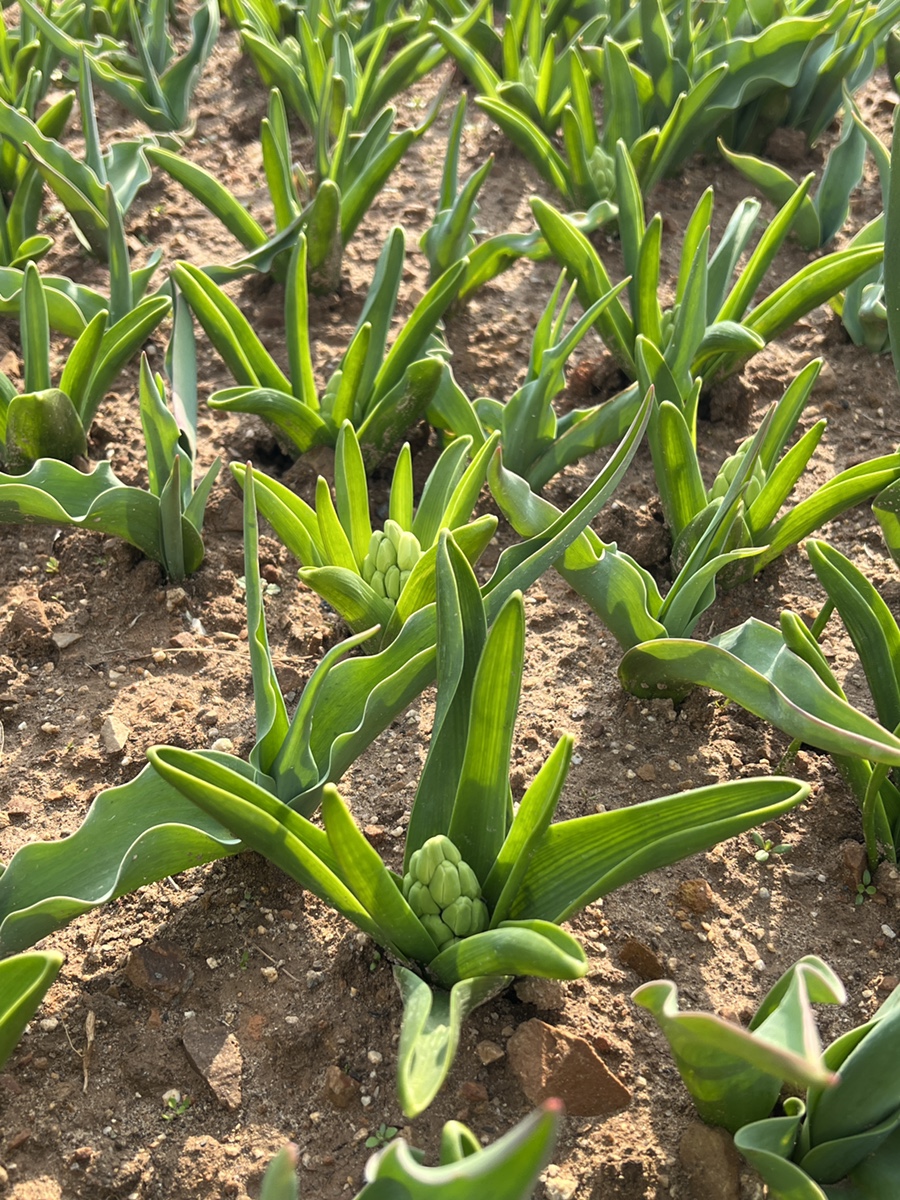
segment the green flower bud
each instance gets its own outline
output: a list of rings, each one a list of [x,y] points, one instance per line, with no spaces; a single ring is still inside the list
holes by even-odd
[[[375,562],[371,553],[367,553],[362,564],[361,573],[363,578],[366,583],[371,583],[371,581],[376,569]]]
[[[397,564],[401,571],[411,571],[421,555],[421,548],[417,538],[411,532],[403,531],[397,549]]]
[[[440,915],[441,909],[439,905],[434,899],[428,886],[419,882],[414,882],[410,888],[407,898],[414,910],[421,915]]]
[[[456,901],[461,895],[460,881],[458,870],[451,862],[444,860],[433,873],[428,889],[432,897],[441,910],[445,909]]]
[[[377,595],[386,599],[386,591],[385,587],[384,576],[380,571],[376,571],[368,582]]]
[[[396,553],[394,547],[389,539],[384,537],[379,545],[375,561],[377,570],[384,573],[396,563]]]
[[[386,571],[384,578],[384,584],[387,597],[391,599],[395,602],[399,599],[401,588],[401,574],[399,569],[395,564]]]
[[[384,533],[390,542],[396,552],[398,549],[404,532],[401,526],[397,522],[390,518],[385,521]]]
[[[474,903],[468,897],[460,896],[442,911],[441,918],[444,924],[448,926],[457,937],[465,937],[472,933],[473,917],[472,907]]]
[[[418,915],[438,946],[443,948],[452,939],[483,931],[488,925],[489,916],[476,875],[469,865],[463,862],[457,848],[444,834],[429,838],[411,857],[402,884],[404,894],[414,912]]]
[[[481,894],[481,890],[475,873],[467,863],[461,861],[458,865],[457,869],[460,886],[461,894],[471,900],[479,898]]]
[[[454,936],[452,931],[442,920],[439,916],[430,915],[426,914],[420,918],[423,925],[431,936],[437,946],[440,949],[444,947],[446,943],[450,942]]]

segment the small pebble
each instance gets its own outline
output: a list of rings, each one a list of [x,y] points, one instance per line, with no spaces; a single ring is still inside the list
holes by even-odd
[[[893,929],[887,924],[883,924],[881,927],[881,930],[885,937],[891,939],[895,939],[897,935]]]

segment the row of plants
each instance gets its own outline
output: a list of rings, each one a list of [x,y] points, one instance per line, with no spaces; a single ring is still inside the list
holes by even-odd
[[[791,499],[824,434],[824,419],[797,436],[821,364],[811,362],[706,486],[696,445],[701,396],[820,304],[831,301],[857,341],[884,350],[900,303],[890,154],[866,127],[851,97],[879,61],[900,4],[792,6],[771,15],[733,1],[707,20],[704,6],[513,0],[503,16],[488,3],[280,5],[234,0],[225,10],[270,95],[259,139],[272,216],[268,229],[185,152],[191,93],[219,32],[215,0],[193,13],[188,49],[176,56],[166,3],[35,6],[21,0],[19,29],[0,44],[1,305],[20,320],[23,388],[1,376],[0,520],[74,525],[125,538],[177,580],[203,567],[203,513],[220,464],[196,481],[198,400],[195,320],[236,382],[208,398],[210,408],[261,416],[293,458],[321,445],[335,447],[335,491],[320,477],[312,505],[247,463],[230,467],[244,491],[245,579],[257,740],[248,758],[158,745],[135,780],[99,794],[75,835],[22,847],[0,874],[0,1061],[9,1053],[63,963],[60,954],[29,948],[79,915],[150,882],[252,847],[330,905],[391,955],[402,1003],[397,1092],[408,1117],[426,1110],[449,1073],[467,1015],[521,974],[572,980],[586,973],[585,951],[562,924],[588,904],[625,883],[784,813],[807,797],[808,786],[783,776],[743,779],[569,821],[554,821],[574,746],[563,736],[515,808],[508,776],[526,644],[522,592],[555,567],[599,616],[622,648],[620,681],[635,696],[682,696],[695,685],[713,687],[802,741],[832,753],[859,799],[869,863],[896,859],[900,835],[900,628],[858,568],[813,535],[835,516],[872,499],[891,554],[899,554],[900,453],[885,454],[844,471],[801,500]],[[459,182],[465,101],[453,113],[436,219],[422,240],[432,282],[389,345],[407,251],[402,228],[388,235],[348,349],[320,388],[308,328],[315,297],[340,285],[342,253],[396,165],[438,120],[443,93],[420,126],[395,133],[391,99],[452,57],[487,114],[578,213],[533,198],[534,232],[477,239],[475,213],[491,160]],[[563,272],[536,326],[525,381],[510,398],[468,397],[455,379],[445,323],[473,291],[521,257],[556,260]],[[336,787],[351,764],[419,693],[437,683],[437,712],[398,870],[381,861]],[[352,635],[323,656],[290,717],[269,650],[259,570],[257,508],[301,565],[300,577],[341,615]],[[547,1112],[486,1153],[465,1130],[451,1129],[435,1176],[394,1145],[373,1163],[363,1196],[459,1195],[482,1172],[525,1197],[549,1154],[556,1117]],[[807,1004],[840,990],[823,965],[789,973],[762,1005],[749,1062],[766,1076],[767,1109],[722,1122],[736,1130],[770,1114],[783,1078],[825,1090],[851,1075],[848,1049],[815,1059]],[[244,247],[241,258],[199,267],[180,261],[150,295],[156,261],[132,271],[125,235],[127,210],[155,167],[189,190]],[[760,202],[744,199],[712,248],[713,189],[703,194],[685,228],[672,304],[662,274],[664,221],[645,212],[651,186],[720,138],[725,155],[780,207],[754,244]],[[811,630],[792,612],[776,628],[754,620],[704,643],[690,637],[721,589],[734,588],[803,539],[828,601]],[[119,374],[166,317],[172,321],[165,376],[141,362],[138,391],[150,489],[127,488],[104,462],[83,471],[91,422]],[[672,546],[669,589],[589,527],[616,490],[645,434]],[[844,1135],[839,1123],[812,1137],[817,1094],[792,1119],[791,1168],[826,1185],[849,1177],[860,1196],[876,1196],[875,1137],[900,1110],[890,1086],[853,1131],[866,1151],[818,1176],[803,1155]],[[875,155],[888,211],[837,251],[819,257],[756,301],[788,237],[821,247],[842,228],[867,149]],[[50,240],[38,232],[44,186],[61,201],[87,251],[109,262],[109,297],[37,268]],[[844,129],[815,195],[754,155],[781,123],[818,138],[843,105]],[[630,382],[610,401],[556,415],[567,360],[594,329]],[[444,446],[416,502],[409,444],[398,452],[383,529],[373,528],[367,477],[424,417]],[[268,274],[284,289],[284,346],[270,353],[226,288],[249,272]],[[817,643],[836,608],[869,679],[877,720],[848,704]],[[92,88],[105,89],[155,132],[101,151]],[[600,474],[565,513],[540,493],[561,470],[602,447],[615,447]],[[75,75],[86,145],[81,159],[62,142],[73,94],[38,113],[52,71]],[[475,573],[498,520],[475,512],[485,484],[518,537],[485,580]],[[774,1132],[739,1140],[781,1196],[795,1195],[770,1161]],[[627,274],[616,281],[589,236],[602,224],[617,230]],[[309,172],[295,162],[289,119],[298,118],[314,148]],[[265,1185],[273,1197],[292,1194],[289,1155],[277,1160]],[[56,386],[50,369],[54,334],[74,339]],[[772,1069],[771,1045],[806,1056],[804,1069]],[[716,1054],[751,1037],[714,1026]],[[672,1020],[673,993],[660,990],[648,1007]],[[897,1041],[896,1023],[877,1018],[879,1032]]]

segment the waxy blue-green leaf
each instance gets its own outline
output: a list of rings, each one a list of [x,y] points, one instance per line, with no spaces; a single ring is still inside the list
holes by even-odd
[[[0,1069],[4,1065],[14,1049],[25,1028],[62,966],[63,956],[55,951],[34,951],[8,958],[0,962]]]
[[[703,1120],[735,1132],[744,1125],[770,1115],[785,1081],[797,1086],[828,1086],[837,1082],[837,1076],[824,1065],[811,1003],[844,1003],[847,997],[841,982],[821,959],[810,956],[795,963],[771,990],[748,1029],[711,1013],[679,1012],[676,984],[666,980],[644,984],[632,994],[633,1001],[651,1011],[667,1039],[680,1074]]]
[[[812,668],[788,647],[779,630],[754,618],[704,644],[684,639],[664,639],[639,645],[625,655],[618,671],[623,684],[636,695],[682,697],[695,686],[711,687],[797,739],[838,755],[851,755],[894,766],[900,765],[900,739],[852,706],[826,686]]]
[[[471,1200],[475,1196],[488,1196],[493,1200],[529,1200],[540,1173],[551,1157],[563,1107],[559,1101],[550,1100],[489,1147],[473,1149],[468,1135],[466,1150],[442,1156],[441,1166],[425,1167],[405,1140],[398,1138],[371,1160],[366,1169],[367,1184],[358,1200]],[[396,1193],[375,1194],[377,1185],[395,1182],[401,1190]],[[449,1122],[444,1128],[443,1149],[448,1143]]]
[[[512,981],[512,976],[482,976],[457,982],[448,992],[433,988],[417,975],[402,966],[395,966],[394,974],[404,1005],[398,1052],[397,1091],[404,1114],[413,1119],[431,1104],[447,1076],[458,1046],[462,1023],[475,1008],[492,998]]]

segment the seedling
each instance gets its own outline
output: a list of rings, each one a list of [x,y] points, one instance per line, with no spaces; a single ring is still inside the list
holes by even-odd
[[[164,1110],[161,1115],[164,1121],[174,1121],[186,1113],[192,1105],[192,1098],[188,1095],[184,1095],[177,1089],[171,1089],[163,1095]]]
[[[782,856],[790,852],[792,848],[791,844],[785,843],[776,844],[773,840],[764,837],[756,831],[751,831],[751,839],[757,848],[754,857],[760,863],[766,863],[772,855]]]
[[[383,1147],[398,1134],[398,1128],[394,1126],[381,1123],[376,1131],[365,1140],[365,1146],[369,1149],[379,1149]]]
[[[868,869],[863,872],[862,880],[856,885],[856,894],[854,897],[854,905],[858,906],[863,904],[867,898],[875,895],[877,891],[876,887],[872,882],[872,876]]]

